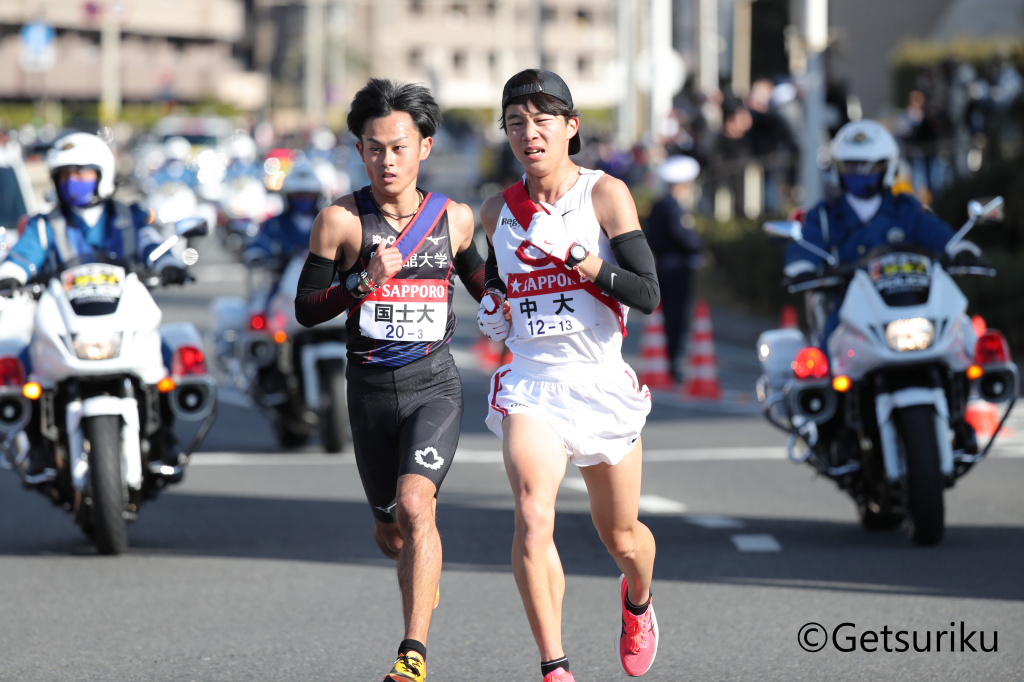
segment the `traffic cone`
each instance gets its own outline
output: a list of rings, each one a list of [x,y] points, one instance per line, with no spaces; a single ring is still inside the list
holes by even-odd
[[[477,357],[481,369],[485,371],[494,371],[501,364],[501,351],[499,346],[483,335],[471,348],[471,349]]]
[[[687,347],[685,378],[681,394],[687,397],[717,400],[722,398],[722,390],[719,380],[717,362],[714,346],[710,313],[708,305],[705,301],[696,301],[694,317],[689,340]]]
[[[640,344],[640,370],[639,380],[641,385],[646,384],[650,389],[668,388],[673,386],[673,380],[670,369],[662,309],[660,304],[653,313],[648,316],[644,326]]]
[[[791,328],[795,329],[799,327],[797,311],[794,305],[790,304],[785,304],[780,313],[779,328]]]
[[[965,413],[965,419],[974,429],[977,436],[984,439],[990,439],[995,435],[1000,420],[999,411],[996,405],[979,398],[970,398],[968,402]]]

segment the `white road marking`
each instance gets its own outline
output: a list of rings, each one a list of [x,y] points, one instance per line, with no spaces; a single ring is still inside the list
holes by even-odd
[[[653,515],[680,514],[686,511],[686,505],[680,502],[664,497],[653,495],[645,495],[641,494],[639,501],[639,505],[641,513]],[[563,481],[562,485],[571,489],[583,492],[587,492],[587,488],[584,480],[580,478],[565,477]]]
[[[731,539],[737,550],[743,552],[776,552],[781,551],[781,546],[777,540],[771,535],[767,534],[733,534]]]
[[[652,450],[643,452],[646,463],[700,462],[756,460],[780,460],[785,458],[781,448],[772,447],[750,448],[702,448],[667,450]],[[277,464],[271,458],[281,458],[282,463],[309,464],[354,464],[353,458],[346,453],[338,456],[295,451],[291,453],[286,451],[271,453],[222,452],[197,452],[192,458],[194,464],[223,465],[246,465]],[[454,464],[501,464],[503,460],[500,450],[460,450],[455,455]],[[1024,448],[1017,444],[1008,444],[1001,448],[997,443],[989,457],[1004,459],[1015,459],[1024,458]],[[226,403],[245,397],[236,393],[238,397],[227,398]],[[222,391],[222,399],[230,393]]]
[[[709,529],[737,529],[745,527],[745,523],[741,520],[723,516],[711,515],[688,515],[681,518],[684,522],[688,523]]]

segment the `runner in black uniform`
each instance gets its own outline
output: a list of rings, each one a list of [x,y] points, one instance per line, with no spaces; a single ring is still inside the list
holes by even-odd
[[[384,681],[421,682],[426,678],[426,638],[438,588],[442,560],[440,538],[435,525],[436,494],[451,464],[457,446],[463,409],[461,381],[448,348],[456,323],[451,304],[456,273],[477,301],[483,294],[484,264],[472,241],[475,220],[470,208],[416,187],[419,163],[428,157],[441,114],[428,89],[374,78],[353,99],[348,120],[371,185],[339,199],[319,214],[311,232],[310,253],[298,285],[296,319],[309,327],[348,311],[348,404],[358,470],[375,519],[375,539],[384,554],[397,560],[406,631],[394,666]],[[332,286],[336,273],[341,283]]]

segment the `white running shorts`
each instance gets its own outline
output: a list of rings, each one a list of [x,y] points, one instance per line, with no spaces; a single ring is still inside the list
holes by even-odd
[[[570,461],[579,466],[588,466],[600,463],[616,464],[634,447],[651,409],[651,395],[647,386],[640,384],[635,373],[624,361],[620,364],[582,367],[548,366],[515,356],[511,364],[499,368],[491,378],[488,411],[485,423],[499,438],[503,437],[502,420],[512,413],[526,413],[545,418],[561,437]]]

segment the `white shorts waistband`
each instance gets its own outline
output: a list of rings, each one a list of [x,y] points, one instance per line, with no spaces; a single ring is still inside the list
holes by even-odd
[[[547,380],[564,381],[574,383],[586,383],[602,381],[610,377],[616,377],[629,370],[628,364],[621,360],[598,363],[577,363],[555,364],[542,363],[522,357],[518,355],[513,355],[511,368],[524,376],[538,380]]]

